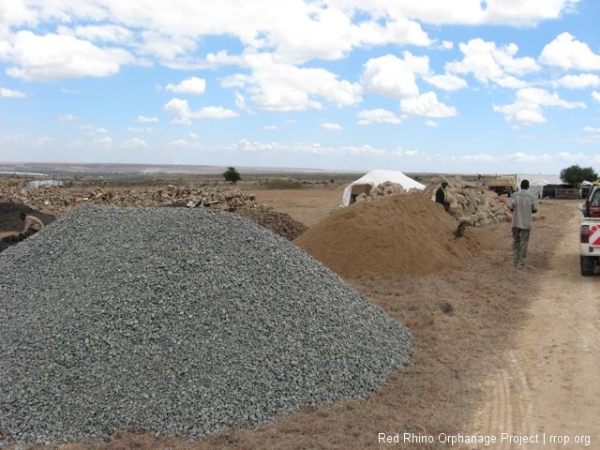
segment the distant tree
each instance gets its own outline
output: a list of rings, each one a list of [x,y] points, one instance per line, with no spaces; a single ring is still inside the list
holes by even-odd
[[[226,171],[223,174],[225,180],[234,184],[241,180],[241,176],[237,170],[233,167],[228,167]]]
[[[578,165],[574,165],[562,170],[561,169],[560,178],[566,183],[574,186],[578,186],[581,182],[586,180],[591,181],[598,179],[598,174],[590,167],[582,168]]]

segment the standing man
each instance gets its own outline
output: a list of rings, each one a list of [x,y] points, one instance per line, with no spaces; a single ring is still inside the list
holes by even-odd
[[[527,255],[527,251],[530,233],[532,218],[532,214],[537,212],[539,207],[537,197],[527,191],[529,187],[529,180],[522,180],[520,186],[521,190],[511,195],[510,209],[513,213],[512,227],[513,249],[515,267],[520,268],[524,268],[524,261]]]
[[[440,186],[437,190],[435,199],[436,203],[438,203],[442,204],[445,210],[449,211],[450,204],[447,200],[447,192],[446,190],[448,186],[448,182],[447,181],[443,181]]]

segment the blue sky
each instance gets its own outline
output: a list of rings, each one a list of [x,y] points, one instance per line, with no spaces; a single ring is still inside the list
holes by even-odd
[[[356,170],[383,169],[451,173],[555,173],[573,164],[600,169],[600,2],[593,0],[346,0],[222,0],[215,2],[184,0],[13,0],[0,3],[0,161],[194,164]]]

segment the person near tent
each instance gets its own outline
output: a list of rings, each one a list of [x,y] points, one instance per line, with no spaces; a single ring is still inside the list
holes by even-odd
[[[532,219],[532,215],[539,210],[538,198],[529,192],[529,181],[525,179],[521,181],[520,190],[511,196],[510,209],[513,213],[512,226],[511,233],[512,231],[514,264],[518,268],[523,268],[527,252]]]
[[[437,189],[436,193],[435,198],[436,203],[438,203],[442,204],[445,210],[449,212],[450,204],[447,200],[447,192],[448,182],[444,180],[441,184],[441,186]]]
[[[36,233],[44,228],[44,224],[40,219],[33,215],[28,215],[24,213],[20,213],[20,217],[24,222],[24,227],[20,235],[24,238],[28,237]]]

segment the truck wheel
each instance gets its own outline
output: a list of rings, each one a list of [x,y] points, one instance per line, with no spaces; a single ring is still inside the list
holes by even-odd
[[[594,275],[595,267],[596,263],[596,259],[595,257],[585,256],[580,256],[580,263],[581,275],[584,276],[590,276]]]

